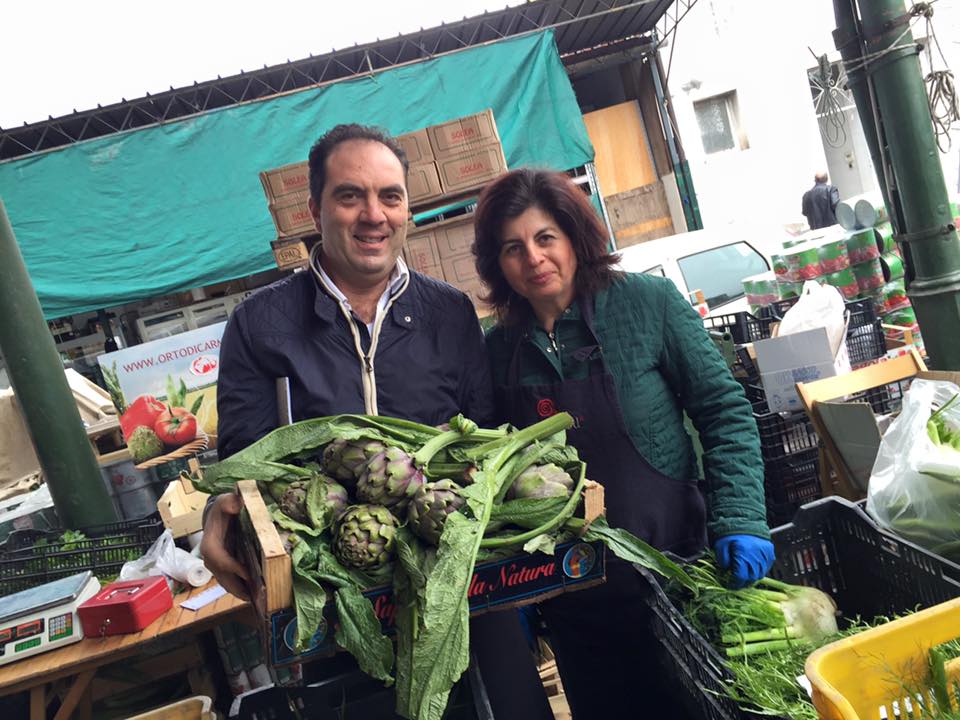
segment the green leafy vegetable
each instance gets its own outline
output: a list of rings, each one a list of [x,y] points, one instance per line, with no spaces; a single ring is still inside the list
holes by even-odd
[[[354,586],[344,586],[334,592],[338,623],[336,638],[338,644],[349,652],[357,659],[361,669],[367,674],[389,685],[393,684],[392,670],[394,665],[394,652],[392,642],[383,635],[380,623],[369,600],[363,596],[361,590]]]

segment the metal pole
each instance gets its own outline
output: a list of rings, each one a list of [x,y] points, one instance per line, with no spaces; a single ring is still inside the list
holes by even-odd
[[[87,435],[51,334],[44,319],[39,301],[32,286],[4,206],[0,200],[0,341],[0,345],[10,380],[30,433],[62,527],[75,529],[116,521],[116,515]]]
[[[895,209],[896,204],[891,196],[892,189],[887,179],[886,169],[888,165],[883,149],[885,145],[881,140],[881,134],[871,101],[871,94],[867,82],[868,74],[859,67],[862,62],[862,43],[860,37],[859,19],[855,13],[854,0],[834,0],[834,8],[837,27],[833,32],[834,43],[847,69],[847,84],[853,96],[882,196],[895,229],[899,230],[903,220]]]
[[[877,130],[885,138],[890,177],[896,187],[886,187],[893,216],[902,215],[902,222],[897,223],[897,239],[905,249],[907,268],[907,293],[913,304],[932,366],[941,369],[960,369],[960,241],[952,223],[949,201],[932,126],[927,96],[917,56],[918,49],[909,30],[909,17],[902,0],[861,0],[859,38],[866,64],[862,69],[872,83],[873,103],[865,107],[862,93],[856,100],[861,116],[875,111],[879,120]],[[834,0],[839,33],[847,31],[856,20],[852,12],[842,12],[843,0]],[[884,149],[880,146],[881,164],[876,169],[883,185]]]

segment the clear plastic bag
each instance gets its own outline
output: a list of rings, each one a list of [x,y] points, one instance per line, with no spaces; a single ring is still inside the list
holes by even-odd
[[[960,561],[960,451],[935,444],[928,433],[927,424],[933,412],[949,403],[960,391],[957,385],[949,382],[917,379],[913,381],[903,400],[901,412],[883,435],[877,457],[871,473],[867,496],[867,511],[880,525],[937,554],[955,561]],[[960,428],[960,400],[950,405],[943,414],[944,422],[952,428]]]
[[[149,576],[162,575],[195,587],[200,587],[208,583],[212,577],[212,573],[206,568],[202,560],[176,546],[171,531],[168,529],[160,536],[141,558],[124,563],[119,576],[119,580],[131,580],[144,578]]]

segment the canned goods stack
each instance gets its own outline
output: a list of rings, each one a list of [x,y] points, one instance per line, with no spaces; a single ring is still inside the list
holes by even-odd
[[[768,305],[780,299],[779,290],[779,284],[776,276],[772,271],[745,278],[741,281],[746,298],[751,307],[751,311],[755,311],[761,307]]]

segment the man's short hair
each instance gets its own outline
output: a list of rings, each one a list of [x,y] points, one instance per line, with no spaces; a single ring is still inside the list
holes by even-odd
[[[308,161],[310,194],[316,203],[320,202],[325,180],[325,162],[336,146],[344,142],[355,140],[366,140],[381,143],[393,152],[402,165],[405,181],[407,176],[409,165],[405,152],[396,140],[379,128],[352,123],[337,125],[320,137],[311,148]]]
[[[821,182],[825,183],[829,180],[828,173],[823,171],[815,173],[815,182]]]

